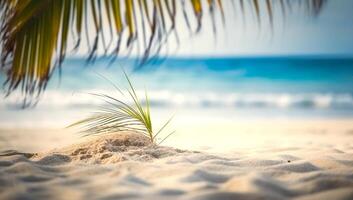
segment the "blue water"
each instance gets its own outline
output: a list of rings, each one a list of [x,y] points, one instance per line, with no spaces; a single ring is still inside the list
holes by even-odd
[[[62,65],[61,77],[58,72],[54,74],[42,99],[37,106],[31,110],[41,116],[44,112],[61,113],[67,116],[66,110],[81,112],[80,109],[89,109],[98,104],[91,96],[82,98],[80,92],[101,92],[111,94],[116,92],[109,82],[98,75],[103,75],[122,87],[126,86],[126,82],[123,77],[122,68],[128,73],[138,91],[147,90],[153,108],[161,110],[186,110],[197,116],[197,110],[207,114],[209,110],[218,115],[230,116],[235,115],[242,116],[279,117],[344,118],[353,118],[353,58],[342,58],[312,57],[308,56],[304,57],[243,57],[221,58],[160,58],[152,60],[143,66],[139,65],[138,60],[131,58],[120,58],[111,63],[111,58],[101,57],[88,64],[85,58],[68,58]],[[21,102],[19,97],[14,98],[10,97],[0,102],[0,110],[18,120],[21,114],[25,113],[27,117],[22,118],[27,120],[30,115],[30,111],[19,111]],[[8,117],[6,122],[10,122]]]
[[[256,58],[254,59],[244,59],[206,60],[204,63],[207,68],[205,69],[215,73],[219,73],[219,79],[222,79],[230,84],[236,85],[241,84],[240,91],[245,92],[253,91],[253,90],[261,92],[353,92],[353,64],[352,60],[321,59],[297,58]],[[233,73],[238,71],[239,73]]]
[[[321,93],[353,93],[353,59],[348,59],[298,57],[250,57],[246,58],[179,58],[155,59],[143,66],[138,66],[137,60],[131,59],[118,59],[114,63],[110,63],[111,58],[101,58],[88,65],[83,58],[72,58],[65,61],[62,68],[62,73],[60,89],[77,89],[97,87],[106,87],[106,81],[98,77],[96,73],[104,74],[115,81],[119,82],[122,78],[121,67],[130,72],[131,76],[138,80],[134,82],[139,86],[147,85],[153,89],[191,90],[236,92],[247,93],[279,93],[283,92],[290,93],[308,93],[312,92]],[[54,77],[49,88],[58,86],[58,77]]]
[[[171,61],[171,63],[165,62],[165,65],[174,70],[190,70],[194,71],[194,79],[204,76],[208,79],[213,80],[212,83],[224,83],[226,90],[231,90],[241,92],[345,92],[352,93],[353,89],[353,60],[333,59],[288,58],[227,58],[229,59],[179,60]],[[195,70],[191,69],[195,66]]]

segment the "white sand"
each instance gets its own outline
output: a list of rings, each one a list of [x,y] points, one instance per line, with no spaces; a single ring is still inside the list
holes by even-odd
[[[244,145],[240,148],[234,146],[233,150],[213,152],[209,149],[207,152],[185,151],[169,147],[157,147],[149,144],[146,138],[130,133],[108,135],[75,144],[36,154],[19,154],[13,151],[3,151],[0,157],[0,199],[218,199],[353,199],[353,142],[352,123],[342,123],[339,127],[328,129],[336,124],[327,122],[320,126],[305,127],[306,131],[302,130],[293,123],[284,134],[276,133],[275,128],[261,128],[267,134],[263,136],[247,131],[248,137],[243,134],[235,135],[231,139],[240,138],[245,144],[249,138],[262,140],[248,146]],[[318,127],[326,132],[313,131],[312,127]],[[197,143],[197,137],[191,136],[193,140]],[[292,129],[300,132],[290,133]],[[238,140],[235,144],[242,142]]]

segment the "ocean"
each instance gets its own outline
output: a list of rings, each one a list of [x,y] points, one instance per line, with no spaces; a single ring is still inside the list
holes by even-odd
[[[139,95],[143,97],[146,90],[151,103],[153,114],[160,118],[170,115],[175,115],[192,120],[201,119],[207,117],[213,120],[234,119],[280,119],[353,118],[353,58],[344,58],[317,56],[280,56],[276,57],[222,57],[218,58],[202,57],[185,58],[179,57],[155,58],[140,66],[140,60],[131,58],[118,58],[114,60],[109,57],[100,57],[88,64],[85,58],[67,58],[63,64],[60,72],[55,72],[49,83],[48,87],[35,107],[22,110],[21,105],[22,101],[20,93],[15,93],[9,97],[0,99],[0,127],[31,127],[64,126],[76,119],[87,115],[104,102],[87,93],[101,93],[120,96],[114,88],[102,75],[124,89],[127,85],[123,75],[123,69],[128,73]],[[4,81],[5,77],[1,77],[0,81]]]

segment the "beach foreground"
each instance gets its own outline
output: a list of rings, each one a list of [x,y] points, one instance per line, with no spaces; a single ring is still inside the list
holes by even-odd
[[[14,151],[2,151],[0,158],[0,199],[353,199],[353,135],[350,129],[351,125],[347,124],[346,131],[332,135],[330,133],[304,132],[299,135],[288,134],[280,139],[287,142],[284,146],[277,145],[280,140],[264,145],[260,145],[256,148],[235,148],[231,151],[218,152],[202,151],[189,151],[163,146],[158,147],[150,144],[147,138],[133,133],[122,133],[90,138],[89,140],[39,153],[29,153],[25,154]],[[298,137],[305,138],[305,143],[298,142]],[[322,137],[328,138],[322,141]]]

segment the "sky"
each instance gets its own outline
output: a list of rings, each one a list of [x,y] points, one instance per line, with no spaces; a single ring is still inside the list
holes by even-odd
[[[179,55],[191,55],[195,54],[200,55],[250,55],[257,54],[261,55],[274,54],[287,55],[285,54],[302,55],[319,55],[323,54],[338,55],[346,55],[353,56],[353,1],[349,0],[329,0],[319,17],[315,19],[311,19],[299,12],[295,14],[290,15],[284,24],[280,22],[275,23],[275,27],[272,34],[267,25],[257,32],[257,24],[250,20],[244,30],[243,25],[237,25],[237,20],[229,20],[226,30],[218,36],[217,43],[213,42],[213,38],[208,31],[203,31],[199,37],[195,37],[190,40],[185,39],[182,46],[177,53]]]
[[[353,56],[353,0],[328,0],[328,1],[318,18],[312,19],[304,15],[299,11],[289,15],[284,25],[281,21],[276,21],[272,35],[269,26],[265,24],[260,31],[257,31],[257,24],[252,20],[248,21],[244,27],[237,18],[229,16],[226,28],[224,32],[219,34],[217,38],[217,42],[214,42],[213,36],[209,34],[210,30],[203,31],[198,37],[194,37],[188,41],[185,40],[177,53],[179,55],[190,55],[194,54],[199,55],[268,55],[278,54],[283,55],[289,54],[294,55],[319,55],[323,54],[346,55]]]
[[[284,18],[281,14],[278,6],[274,8],[274,26],[272,30],[266,16],[261,17],[262,22],[260,26],[256,23],[255,16],[251,9],[246,12],[245,16],[240,14],[240,8],[233,7],[228,1],[224,1],[226,24],[222,25],[220,14],[216,15],[217,32],[216,37],[213,33],[211,21],[205,12],[202,31],[191,35],[185,24],[181,11],[177,19],[178,23],[177,28],[180,39],[179,46],[172,37],[168,45],[168,52],[162,51],[162,54],[166,54],[174,56],[225,56],[270,55],[318,55],[353,56],[353,0],[328,0],[321,13],[317,18],[313,18],[305,14],[304,9],[296,8]],[[88,48],[83,45],[76,55],[87,55]],[[98,47],[98,53],[103,55],[103,47]],[[90,29],[94,29],[92,22]],[[121,52],[122,56],[127,52]]]

